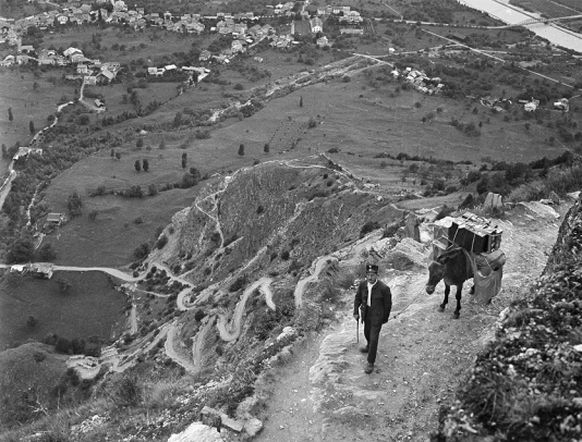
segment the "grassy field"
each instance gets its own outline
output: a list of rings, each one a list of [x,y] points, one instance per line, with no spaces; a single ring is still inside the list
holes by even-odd
[[[221,173],[227,174],[243,166],[250,166],[256,161],[282,160],[338,150],[332,156],[349,170],[396,193],[403,191],[422,191],[419,178],[406,172],[412,162],[401,162],[384,158],[402,153],[443,160],[472,161],[477,169],[485,159],[526,162],[545,156],[554,157],[561,154],[565,147],[558,140],[552,147],[543,141],[553,133],[547,127],[533,124],[527,131],[523,121],[504,121],[503,114],[494,115],[477,103],[465,104],[438,96],[430,97],[414,91],[404,91],[394,94],[396,83],[379,89],[370,88],[363,77],[355,76],[348,84],[339,79],[301,89],[270,102],[267,108],[246,119],[222,122],[213,132],[210,139],[192,139],[184,150],[178,147],[192,136],[189,131],[170,133],[153,133],[144,135],[144,145],[154,147],[150,150],[136,150],[133,142],[120,147],[121,160],[113,160],[107,152],[101,152],[77,164],[53,181],[43,202],[52,211],[66,211],[66,198],[75,190],[83,199],[85,216],[74,220],[46,239],[57,249],[57,263],[77,263],[81,261],[87,265],[123,265],[129,263],[131,251],[144,241],[150,240],[157,227],[165,225],[176,211],[191,205],[197,189],[167,191],[152,198],[134,199],[108,196],[91,198],[87,196],[101,184],[109,189],[124,189],[136,184],[145,189],[151,183],[161,184],[179,180],[183,172],[180,162],[183,153],[187,153],[188,167],[195,167],[205,174]],[[453,118],[466,123],[482,124],[481,136],[471,137],[449,124]],[[138,173],[133,169],[134,161],[148,158],[151,171]],[[454,183],[471,166],[457,168],[449,173],[449,182]],[[422,123],[422,117],[431,111],[436,115],[432,123]],[[443,176],[443,169],[434,169],[427,174],[432,179]],[[96,221],[91,221],[86,215],[95,209],[98,213]],[[314,128],[307,128],[310,118],[319,122]],[[237,154],[240,144],[245,146],[244,157]],[[157,147],[163,138],[167,148],[162,150]],[[270,147],[269,153],[263,152],[266,142]],[[141,217],[142,223],[134,222]]]
[[[146,195],[149,184],[163,185],[180,181],[184,173],[181,164],[182,149],[172,148],[172,138],[168,136],[167,149],[161,150],[156,147],[150,151],[145,150],[137,151],[131,146],[116,150],[122,154],[120,161],[110,157],[110,151],[102,152],[76,164],[53,181],[42,202],[52,211],[67,213],[67,197],[76,191],[82,198],[84,216],[74,219],[45,240],[53,245],[57,253],[56,263],[69,264],[123,266],[132,261],[131,254],[136,247],[146,241],[153,239],[156,229],[169,223],[174,213],[191,205],[197,188],[168,190],[152,197],[130,198],[111,196],[89,197],[100,185],[109,190],[124,190],[137,185],[141,186]],[[148,158],[150,168],[148,172],[135,172],[134,163]],[[196,167],[204,171],[201,165],[192,158],[188,162],[188,168]],[[97,217],[92,221],[87,215],[93,211],[97,211]]]
[[[50,81],[53,76],[60,76],[60,74],[47,73],[37,77],[26,71],[2,69],[0,73],[0,137],[1,143],[9,147],[13,146],[16,142],[20,142],[22,146],[27,146],[32,137],[30,130],[30,122],[32,121],[36,132],[48,125],[47,117],[56,112],[57,103],[63,95],[73,98],[74,85],[58,81],[54,84]],[[12,108],[13,122],[9,121],[8,108]]]
[[[582,14],[582,6],[578,0],[560,0],[555,2],[547,0],[510,0],[510,3],[530,11],[535,11],[550,17],[556,17],[572,15]]]
[[[112,333],[124,319],[123,309],[127,301],[124,295],[114,289],[108,277],[100,272],[56,272],[50,280],[36,278],[28,275],[19,276],[5,272],[0,278],[0,351],[13,346],[21,344],[29,340],[43,340],[50,332],[69,339],[96,336],[105,340],[109,339]],[[28,316],[34,316],[39,322],[33,327],[27,324]],[[63,292],[60,281],[66,281],[70,287]]]

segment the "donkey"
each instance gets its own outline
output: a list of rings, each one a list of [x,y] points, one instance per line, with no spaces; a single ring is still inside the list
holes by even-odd
[[[439,311],[443,312],[447,304],[451,285],[456,286],[456,295],[457,305],[453,315],[454,319],[458,319],[461,308],[461,298],[463,285],[466,280],[473,278],[473,268],[469,258],[464,250],[457,246],[451,246],[433,261],[429,266],[429,279],[426,288],[426,292],[430,294],[434,293],[436,285],[442,280],[444,280],[445,287],[443,303],[439,305]],[[474,285],[470,292],[474,293]]]

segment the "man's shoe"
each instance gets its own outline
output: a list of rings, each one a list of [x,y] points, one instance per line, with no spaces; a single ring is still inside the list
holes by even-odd
[[[368,353],[369,351],[369,347],[367,346],[362,347],[360,348],[360,352],[364,353]]]
[[[368,374],[372,373],[374,368],[374,364],[370,363],[368,363],[364,370],[366,374]]]

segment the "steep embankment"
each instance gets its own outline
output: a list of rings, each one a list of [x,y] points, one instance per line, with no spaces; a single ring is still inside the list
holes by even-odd
[[[496,331],[495,339],[479,356],[467,382],[460,391],[457,403],[443,410],[439,431],[434,441],[469,441],[482,442],[493,440],[562,441],[581,440],[582,434],[582,202],[579,198],[564,220],[542,276],[533,284],[530,292],[521,297],[506,311]],[[533,231],[527,242],[539,241],[539,231]]]

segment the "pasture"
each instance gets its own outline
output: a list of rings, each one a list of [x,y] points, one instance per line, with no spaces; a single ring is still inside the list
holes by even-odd
[[[45,238],[45,242],[51,243],[57,254],[56,263],[117,267],[126,265],[133,260],[131,254],[136,247],[145,242],[154,239],[154,234],[159,227],[165,227],[176,212],[191,205],[195,197],[196,188],[167,190],[156,195],[133,198],[109,195],[89,197],[101,185],[108,191],[117,190],[121,191],[139,185],[147,196],[149,184],[163,185],[180,181],[185,171],[181,166],[182,150],[175,148],[147,150],[132,150],[128,149],[116,150],[122,154],[120,161],[111,157],[109,151],[96,154],[76,164],[53,180],[42,201],[50,211],[67,213],[67,198],[76,191],[83,201],[83,216],[71,220],[57,231]],[[148,172],[135,172],[134,163],[147,158],[151,167]],[[203,168],[189,158],[186,172],[191,167]],[[97,213],[93,220],[88,216],[91,212]]]
[[[5,271],[0,278],[0,351],[23,343],[29,340],[42,340],[51,332],[68,339],[96,337],[107,341],[114,331],[118,332],[124,321],[124,308],[127,304],[126,296],[115,290],[108,276],[100,272],[55,272],[51,280],[39,279],[29,275],[19,276]],[[28,323],[29,316],[33,316],[38,322],[34,326]]]
[[[557,17],[582,14],[582,8],[579,1],[575,0],[560,0],[560,2],[556,2],[547,0],[512,0],[511,3],[528,11],[536,11],[548,17]]]
[[[26,70],[15,68],[2,68],[0,72],[0,142],[10,148],[18,141],[22,146],[28,145],[33,135],[30,131],[30,122],[34,124],[35,133],[48,125],[47,118],[50,114],[55,114],[58,102],[64,95],[70,99],[73,97],[74,87],[73,83],[65,83],[55,79],[61,75],[50,72],[36,75]],[[13,120],[9,120],[8,108],[11,108]]]

